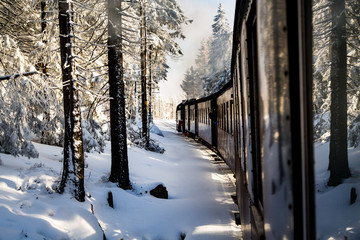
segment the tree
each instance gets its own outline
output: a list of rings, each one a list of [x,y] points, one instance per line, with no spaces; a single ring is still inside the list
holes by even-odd
[[[351,176],[348,163],[347,140],[347,58],[346,26],[345,9],[345,0],[336,0],[330,6],[332,14],[332,29],[330,37],[331,71],[331,105],[330,109],[331,113],[330,128],[331,133],[330,138],[330,149],[329,162],[330,178],[328,184],[330,186],[336,186],[342,183],[342,179],[347,178]]]
[[[131,186],[129,178],[128,157],[127,152],[127,142],[126,123],[124,83],[123,55],[122,50],[122,18],[121,14],[122,8],[122,0],[108,0],[108,54],[109,76],[110,100],[110,116],[111,138],[111,171],[109,180],[112,182],[118,182],[119,186],[124,189],[131,189]]]
[[[221,4],[220,3],[217,13],[214,18],[214,22],[212,25],[212,36],[206,40],[202,40],[197,58],[195,70],[202,83],[201,91],[196,93],[198,96],[209,95],[221,89],[230,79],[231,42],[231,35],[230,27]],[[188,94],[187,90],[184,90],[188,84],[184,83],[190,80],[186,78],[183,83],[183,90]],[[187,72],[185,79],[188,75]]]
[[[227,68],[230,63],[231,51],[231,36],[232,36],[229,24],[224,11],[221,4],[219,4],[217,14],[214,18],[214,22],[212,26],[212,38],[210,51],[209,62],[210,69],[212,69],[211,74],[215,74]]]
[[[149,148],[149,139],[148,120],[148,116],[147,109],[148,105],[147,96],[147,70],[146,66],[147,60],[147,39],[146,20],[145,7],[145,3],[144,1],[140,1],[140,54],[141,64],[140,62],[141,70],[141,105],[142,127],[142,137],[145,144],[145,148]]]
[[[187,99],[197,98],[201,96],[203,93],[203,83],[201,78],[198,72],[192,67],[189,67],[191,68],[186,71],[184,80],[183,80],[181,85],[180,85],[182,89],[186,94]]]
[[[78,89],[78,85],[75,79],[74,64],[73,60],[74,56],[73,51],[74,38],[73,31],[73,11],[68,0],[59,0],[59,25],[60,41],[61,63],[62,69],[63,91],[65,128],[64,153],[62,177],[60,185],[58,190],[60,193],[64,192],[67,183],[72,184],[72,189],[77,200],[81,202],[85,201],[84,176],[84,159],[81,122],[81,112],[79,104]]]

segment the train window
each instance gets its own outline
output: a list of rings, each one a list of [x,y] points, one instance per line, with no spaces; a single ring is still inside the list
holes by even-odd
[[[201,112],[201,122],[204,123],[204,110],[202,107]]]
[[[230,100],[230,133],[233,134],[233,100]]]
[[[223,130],[224,128],[224,106],[222,103],[221,110],[221,115],[222,123],[221,126]]]
[[[221,106],[220,104],[217,111],[219,113],[217,114],[218,120],[218,125],[221,129],[222,123],[222,117],[221,113],[222,109],[221,111]]]
[[[317,236],[323,239],[360,239],[360,180],[359,176],[360,168],[360,66],[359,38],[360,28],[360,1],[346,1],[342,0],[334,1],[330,4],[320,1],[313,0],[313,40],[313,90],[312,94],[313,106],[313,127],[315,166],[315,196]],[[336,216],[336,221],[332,221],[333,216]]]
[[[221,106],[220,104],[219,108],[218,112],[219,110],[218,119],[219,123],[219,127],[222,129],[222,104]]]
[[[225,103],[223,103],[222,106],[222,129],[225,130],[225,119],[226,121],[225,114]]]
[[[229,134],[229,128],[230,130],[229,125],[229,102],[226,102],[226,130]]]
[[[219,113],[217,114],[218,120],[218,125],[221,129],[222,125],[222,117],[221,113],[222,109],[220,104],[217,111]]]
[[[261,146],[260,130],[259,121],[259,93],[258,86],[259,82],[258,77],[257,41],[256,22],[256,7],[254,3],[254,7],[251,9],[248,20],[246,24],[247,38],[248,69],[249,79],[249,100],[250,114],[251,148],[253,175],[253,182],[254,204],[258,207],[263,207],[262,171]]]
[[[209,124],[209,112],[207,107],[206,110],[206,124]]]

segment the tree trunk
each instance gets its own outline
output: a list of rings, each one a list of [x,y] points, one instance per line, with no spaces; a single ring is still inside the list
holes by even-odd
[[[59,1],[59,18],[60,40],[61,61],[62,71],[64,108],[65,126],[64,154],[62,178],[59,188],[59,192],[64,192],[67,183],[75,185],[72,188],[76,199],[81,202],[85,201],[84,176],[84,160],[81,121],[81,112],[79,104],[77,84],[74,78],[73,66],[74,68],[72,48],[73,43],[72,18],[72,12],[68,0]]]
[[[331,133],[330,140],[330,149],[329,162],[330,178],[328,184],[330,186],[336,186],[342,183],[342,180],[351,176],[348,163],[347,140],[347,95],[346,91],[347,85],[347,68],[346,31],[345,8],[345,0],[335,0],[331,6],[332,16],[332,25],[333,29],[330,38],[331,70],[331,105],[330,109],[331,113],[331,125],[330,129]]]
[[[149,115],[149,120],[148,120],[150,124],[153,123],[152,105],[152,55],[153,49],[152,45],[150,45],[149,57],[149,90],[149,105],[148,103],[149,108],[149,112],[148,117]]]
[[[140,3],[141,29],[140,27],[141,41],[141,94],[142,102],[141,106],[142,118],[142,138],[144,139],[145,143],[145,147],[148,148],[149,146],[148,119],[147,116],[147,104],[148,106],[147,97],[147,89],[146,68],[146,54],[147,56],[146,49],[146,19],[144,6],[144,2],[142,0]]]
[[[45,45],[47,43],[47,39],[46,41],[44,34],[45,35],[47,25],[46,22],[46,2],[47,1],[43,0],[40,2],[41,12],[40,16],[41,20],[41,25],[42,41]],[[45,76],[48,76],[48,71],[46,63],[45,63],[43,58],[42,58],[37,61],[39,61],[36,65],[37,70],[42,72]]]
[[[122,0],[108,0],[108,54],[109,76],[110,100],[110,115],[111,137],[111,171],[109,180],[112,182],[118,182],[119,186],[124,189],[131,189],[131,184],[129,178],[128,158],[127,151],[127,142],[126,123],[124,83],[123,74],[124,76],[122,46],[122,20],[120,12],[121,10],[121,4]]]

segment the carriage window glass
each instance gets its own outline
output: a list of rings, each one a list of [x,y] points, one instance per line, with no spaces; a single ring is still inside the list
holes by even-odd
[[[221,127],[223,130],[224,118],[224,109],[222,104],[221,106]]]
[[[223,103],[222,108],[222,128],[224,131],[225,127],[225,103]]]
[[[225,103],[223,103],[223,115],[222,113],[223,119],[223,130],[226,130],[225,125],[226,127],[226,117],[225,113],[226,115],[226,110]]]
[[[229,128],[230,130],[229,125],[229,102],[226,102],[226,123],[227,127],[226,125],[226,131],[229,132]]]
[[[360,104],[360,19],[360,0],[347,0],[327,1],[313,0],[312,12],[313,32],[312,36],[313,44],[313,127],[315,170],[315,186],[317,239],[360,239]]]
[[[222,107],[220,104],[218,112],[220,113],[217,115],[219,124],[219,127],[222,128],[222,113],[221,115],[222,111]]]
[[[203,109],[200,109],[200,115],[201,113],[200,117],[201,115],[201,120],[200,118],[202,124],[204,119],[203,113]]]
[[[231,129],[230,128],[230,133],[233,134],[233,100],[230,100],[230,127]]]
[[[209,120],[210,121],[208,116],[209,114],[209,112],[207,108],[206,111],[206,123],[209,124]]]
[[[217,119],[220,129],[221,127],[222,122],[221,113],[221,104],[219,107],[217,116],[218,120]]]

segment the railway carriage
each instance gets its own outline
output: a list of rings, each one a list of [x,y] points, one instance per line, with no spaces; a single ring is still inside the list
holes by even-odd
[[[185,107],[183,103],[181,103],[177,105],[176,112],[176,127],[178,132],[185,132]]]
[[[202,139],[207,143],[211,145],[212,145],[212,141],[211,120],[209,117],[209,113],[211,112],[211,106],[212,96],[198,100],[197,107],[198,105],[198,122],[197,120],[198,128],[198,136]]]
[[[188,131],[206,142],[221,155],[234,173],[236,178],[237,199],[241,222],[243,239],[316,239],[315,193],[312,115],[312,5],[310,1],[300,0],[236,0],[231,71],[232,80],[220,91],[210,96],[185,104],[183,110],[188,112]]]
[[[232,80],[217,94],[216,100],[217,110],[217,122],[216,126],[217,136],[217,149],[232,171],[235,173],[235,163],[234,128],[234,102],[233,95]]]

